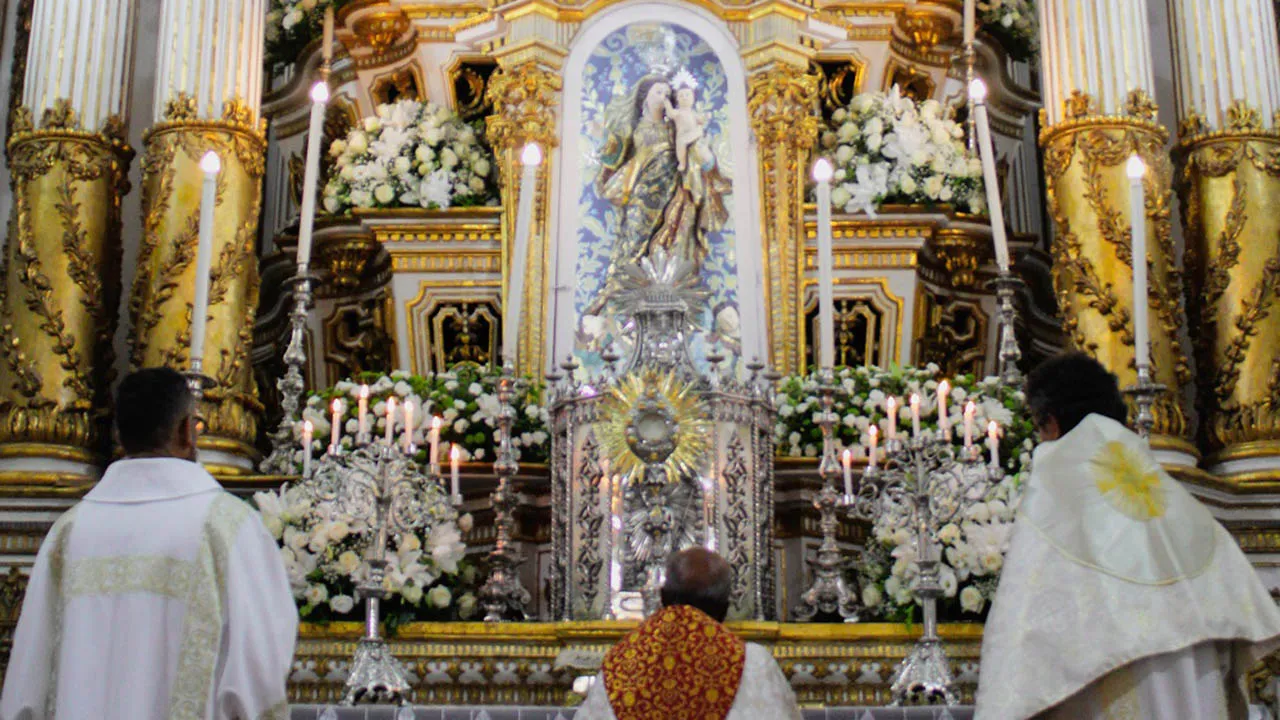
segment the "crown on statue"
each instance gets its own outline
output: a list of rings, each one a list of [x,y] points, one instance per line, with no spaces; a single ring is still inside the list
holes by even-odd
[[[667,28],[656,25],[642,25],[629,27],[627,33],[629,43],[636,48],[637,54],[652,73],[667,75],[677,66],[676,36]]]
[[[682,67],[674,76],[672,80],[672,87],[677,90],[683,88],[696,89],[698,86],[698,81],[687,68]]]

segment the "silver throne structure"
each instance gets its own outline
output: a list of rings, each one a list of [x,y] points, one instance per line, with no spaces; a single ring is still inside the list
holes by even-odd
[[[774,558],[773,383],[757,362],[747,366],[745,374],[722,366],[724,359],[713,350],[704,373],[692,361],[689,344],[705,299],[694,265],[659,252],[623,269],[623,281],[609,305],[633,334],[634,350],[620,365],[618,356],[605,353],[606,368],[592,377],[575,376],[575,363],[565,362],[565,376],[553,384],[551,399],[552,554],[554,560],[551,611],[559,620],[594,620],[633,616],[653,609],[666,557],[673,551],[701,544],[724,555],[734,570],[729,618],[771,620],[777,617]]]

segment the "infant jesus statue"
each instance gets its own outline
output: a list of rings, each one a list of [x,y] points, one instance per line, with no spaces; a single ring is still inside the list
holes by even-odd
[[[676,150],[679,170],[683,172],[687,167],[688,146],[702,136],[705,123],[703,116],[694,110],[696,80],[686,69],[682,69],[674,79],[673,84],[676,88],[675,95],[676,105],[672,105],[669,99],[665,101],[666,119],[674,124],[676,132]]]

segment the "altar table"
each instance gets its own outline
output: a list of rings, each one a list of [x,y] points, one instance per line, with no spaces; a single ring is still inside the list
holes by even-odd
[[[969,707],[937,708],[840,707],[836,708],[812,708],[803,710],[804,720],[973,720],[973,709]],[[422,706],[414,708],[414,720],[572,720],[577,710],[572,708],[522,707],[458,707]],[[338,720],[396,720],[397,708],[385,706],[336,708]],[[309,705],[295,705],[291,712],[291,720],[316,720],[325,706]]]

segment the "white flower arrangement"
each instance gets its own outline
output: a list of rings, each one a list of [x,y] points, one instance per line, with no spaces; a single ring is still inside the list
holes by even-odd
[[[324,12],[329,7],[340,8],[352,0],[268,0],[265,23],[266,54],[269,66],[288,64],[295,61],[298,53],[307,45],[320,28]]]
[[[848,107],[837,109],[822,136],[823,155],[834,165],[831,199],[834,206],[850,213],[863,212],[871,216],[885,203],[922,204],[947,204],[972,213],[985,213],[981,163],[977,156],[968,152],[963,142],[964,130],[948,116],[943,105],[931,99],[919,104],[904,96],[895,85],[889,93],[865,93],[855,96]]]
[[[952,386],[948,411],[953,428],[963,427],[964,405],[971,400],[975,405],[975,428],[982,429],[992,419],[1003,429],[999,452],[1006,477],[988,498],[971,504],[938,534],[944,552],[940,569],[944,595],[941,610],[952,617],[981,616],[994,596],[1024,481],[1030,469],[1034,429],[1025,412],[1023,392],[1003,386],[995,377],[979,381],[967,376],[948,378]],[[835,374],[842,391],[833,409],[840,418],[835,430],[838,445],[852,449],[854,456],[865,460],[867,428],[876,424],[882,437],[887,437],[886,399],[891,396],[898,398],[897,429],[911,428],[911,414],[907,399],[913,393],[920,394],[922,430],[937,430],[937,389],[942,377],[936,364],[921,368],[840,368]],[[915,544],[907,516],[883,513],[872,522],[870,541],[857,568],[864,605],[873,616],[898,620],[908,620],[916,609],[912,588],[918,572]],[[823,438],[815,417],[821,409],[816,376],[789,376],[780,382],[775,400],[779,419],[774,431],[780,456],[817,458]],[[956,432],[957,445],[963,441]]]
[[[323,191],[323,206],[331,214],[346,212],[352,208],[418,207],[430,209],[497,204],[493,156],[482,143],[477,128],[461,119],[452,109],[434,103],[405,100],[392,104],[378,106],[376,115],[367,118],[343,140],[333,141],[329,152],[335,157],[335,168]]]
[[[1028,60],[1038,52],[1039,37],[1038,33],[1037,12],[1034,0],[977,0],[976,7],[984,30],[999,40],[1014,59],[1021,60]]]
[[[339,516],[329,502],[318,500],[307,481],[282,487],[278,492],[258,492],[253,497],[266,527],[277,541],[300,616],[311,621],[355,620],[359,617],[354,588],[367,578],[367,566],[362,560],[374,535],[365,521]],[[465,559],[466,549],[461,533],[471,528],[471,515],[458,516],[446,502],[442,490],[435,486],[423,489],[433,522],[420,532],[393,535],[388,547],[388,562],[384,587],[391,596],[382,602],[389,629],[408,621],[467,619],[475,612],[476,571]]]

